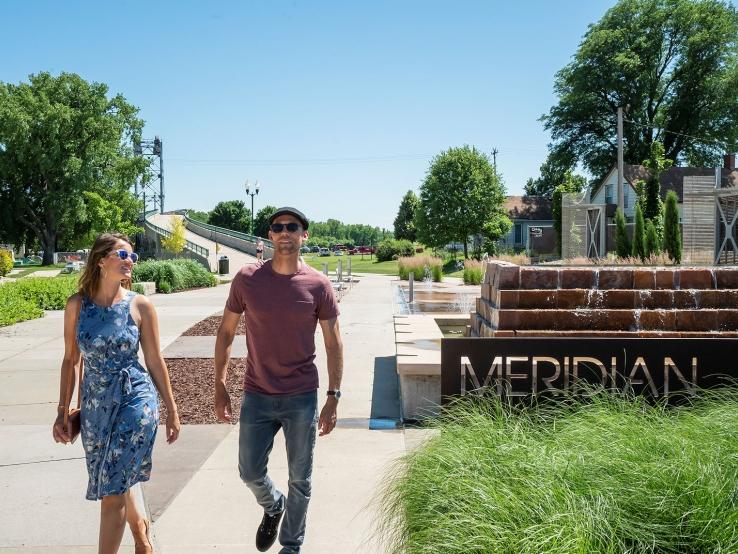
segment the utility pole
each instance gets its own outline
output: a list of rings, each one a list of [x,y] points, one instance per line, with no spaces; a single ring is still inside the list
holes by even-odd
[[[618,208],[624,215],[624,191],[623,187],[624,179],[623,170],[624,172],[623,149],[623,108],[618,106],[617,113],[617,202]]]
[[[498,150],[497,148],[493,148],[492,152],[493,158],[493,165],[496,171],[496,156],[498,152]]]

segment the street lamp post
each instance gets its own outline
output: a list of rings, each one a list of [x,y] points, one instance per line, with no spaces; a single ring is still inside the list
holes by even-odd
[[[258,179],[253,186],[253,193],[252,190],[252,186],[247,179],[245,185],[245,191],[247,195],[251,196],[251,216],[252,221],[251,230],[251,234],[254,235],[254,196],[259,194],[259,184]]]

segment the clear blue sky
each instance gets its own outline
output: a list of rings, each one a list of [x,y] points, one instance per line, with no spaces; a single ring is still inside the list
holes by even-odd
[[[553,83],[555,72],[569,62],[589,24],[597,21],[616,0],[534,0],[519,2],[486,1],[246,2],[77,2],[4,0],[1,15],[5,56],[0,60],[0,81],[17,83],[40,71],[79,73],[85,79],[107,83],[112,93],[120,93],[140,109],[147,139],[159,134],[164,142],[166,209],[191,208],[209,211],[219,200],[244,199],[243,181],[259,179],[263,188],[255,200],[256,211],[265,204],[298,206],[314,221],[330,218],[391,228],[401,198],[408,189],[418,191],[433,156],[448,147],[469,144],[488,152],[497,147],[497,160],[509,194],[521,194],[527,177],[536,177],[550,138],[537,119],[554,104]]]

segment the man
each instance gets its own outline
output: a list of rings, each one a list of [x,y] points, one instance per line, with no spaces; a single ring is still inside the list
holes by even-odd
[[[339,313],[332,286],[328,278],[300,260],[300,248],[308,236],[308,220],[301,211],[285,206],[270,216],[269,238],[273,244],[273,257],[268,261],[243,267],[233,280],[215,345],[215,410],[219,421],[231,421],[231,405],[226,383],[231,348],[241,313],[245,313],[247,347],[248,351],[243,400],[240,414],[239,469],[241,478],[252,491],[265,512],[256,536],[256,547],[262,552],[268,550],[276,539],[280,521],[284,517],[279,534],[282,554],[298,553],[304,539],[307,509],[311,491],[311,478],[316,425],[321,436],[329,434],[336,425],[343,362],[342,347],[337,318]],[[289,473],[287,498],[275,486],[267,474],[267,463],[275,435],[281,427],[285,436]],[[318,372],[314,363],[315,349],[314,338],[317,322],[320,323],[326,350],[329,379],[326,401],[317,419]]]

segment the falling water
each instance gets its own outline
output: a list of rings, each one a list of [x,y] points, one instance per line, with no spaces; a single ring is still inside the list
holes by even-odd
[[[432,274],[430,269],[428,265],[424,265],[424,271],[423,282],[426,288],[429,290],[432,288]]]
[[[635,331],[639,331],[642,330],[641,327],[641,314],[642,310],[636,308],[633,312],[635,321]]]

